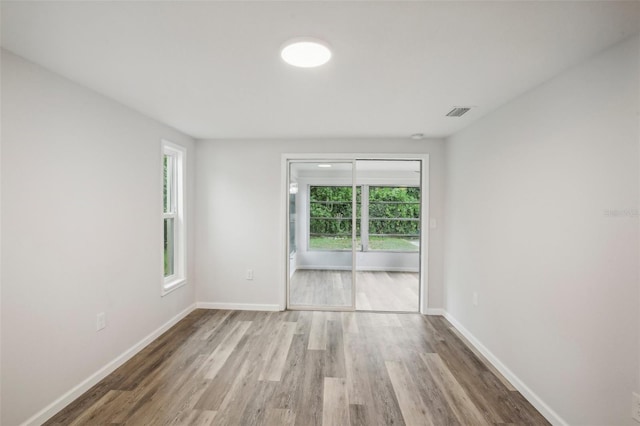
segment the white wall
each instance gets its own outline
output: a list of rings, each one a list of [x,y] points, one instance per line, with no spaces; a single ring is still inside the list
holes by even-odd
[[[283,271],[283,210],[281,204],[281,154],[289,153],[430,153],[430,217],[442,218],[443,208],[444,146],[441,140],[414,141],[408,138],[395,140],[295,140],[285,141],[265,140],[197,141],[196,188],[196,222],[198,230],[196,238],[196,278],[198,282],[197,301],[208,303],[278,307],[284,294]],[[442,308],[443,298],[442,282],[443,264],[443,229],[431,229],[429,247],[429,308]],[[245,271],[249,268],[255,269],[254,281],[245,280]]]
[[[638,321],[639,307],[638,264],[638,214],[612,217],[605,212],[638,208],[638,117],[639,39],[635,37],[566,72],[513,101],[448,140],[446,188],[447,201],[446,252],[446,310],[506,366],[526,386],[569,424],[630,424],[631,391],[638,388]],[[472,292],[479,292],[479,306],[472,306]]]
[[[1,243],[0,244],[0,424],[2,420],[2,400],[3,402],[2,393],[2,324],[2,296],[1,298],[2,290],[2,271],[1,264],[2,266]],[[2,110],[2,85],[0,84],[0,243],[2,239],[1,231],[2,227],[2,193],[1,189],[2,161],[1,155],[2,149]],[[2,60],[0,56],[0,82],[2,73],[1,64]]]
[[[2,293],[2,425],[16,425],[38,412],[176,315],[194,303],[193,262],[189,264],[190,283],[161,299],[160,291],[162,273],[161,170],[160,139],[165,138],[187,147],[189,159],[188,196],[193,198],[194,144],[190,138],[41,68],[3,51],[2,56]],[[106,312],[108,326],[100,332],[95,331],[97,312]]]

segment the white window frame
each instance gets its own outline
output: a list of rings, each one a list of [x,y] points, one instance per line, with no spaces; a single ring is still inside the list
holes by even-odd
[[[186,168],[186,149],[181,146],[162,139],[161,181],[161,194],[163,193],[164,181],[164,156],[171,156],[173,159],[173,177],[171,189],[168,195],[171,211],[166,213],[164,211],[164,199],[162,202],[161,210],[162,216],[161,229],[164,236],[164,223],[165,219],[174,218],[174,254],[173,252],[174,265],[173,274],[165,277],[164,274],[164,247],[161,253],[161,268],[162,278],[161,297],[166,295],[187,283],[186,266],[186,232],[185,209],[185,194],[186,188],[185,184]]]

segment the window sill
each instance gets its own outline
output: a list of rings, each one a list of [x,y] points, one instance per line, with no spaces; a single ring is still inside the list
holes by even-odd
[[[187,282],[186,278],[174,278],[174,279],[167,281],[164,282],[161,293],[161,297],[163,297],[167,295],[177,289],[185,285]]]

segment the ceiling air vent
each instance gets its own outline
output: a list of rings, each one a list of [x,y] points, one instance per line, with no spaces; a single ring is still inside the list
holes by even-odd
[[[454,107],[450,112],[446,114],[446,116],[451,117],[459,117],[463,115],[468,112],[471,108],[469,107]]]

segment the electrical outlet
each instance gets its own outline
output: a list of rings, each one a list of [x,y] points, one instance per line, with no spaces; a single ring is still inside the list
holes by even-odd
[[[473,306],[478,306],[478,293],[474,291],[472,300]]]
[[[632,392],[632,418],[638,422],[640,422],[640,394],[634,392],[633,394]]]
[[[96,331],[99,331],[105,328],[106,326],[106,315],[103,311],[102,313],[98,313],[96,319]]]
[[[247,269],[246,274],[246,279],[249,280],[253,280],[254,278],[254,273],[253,269]]]

